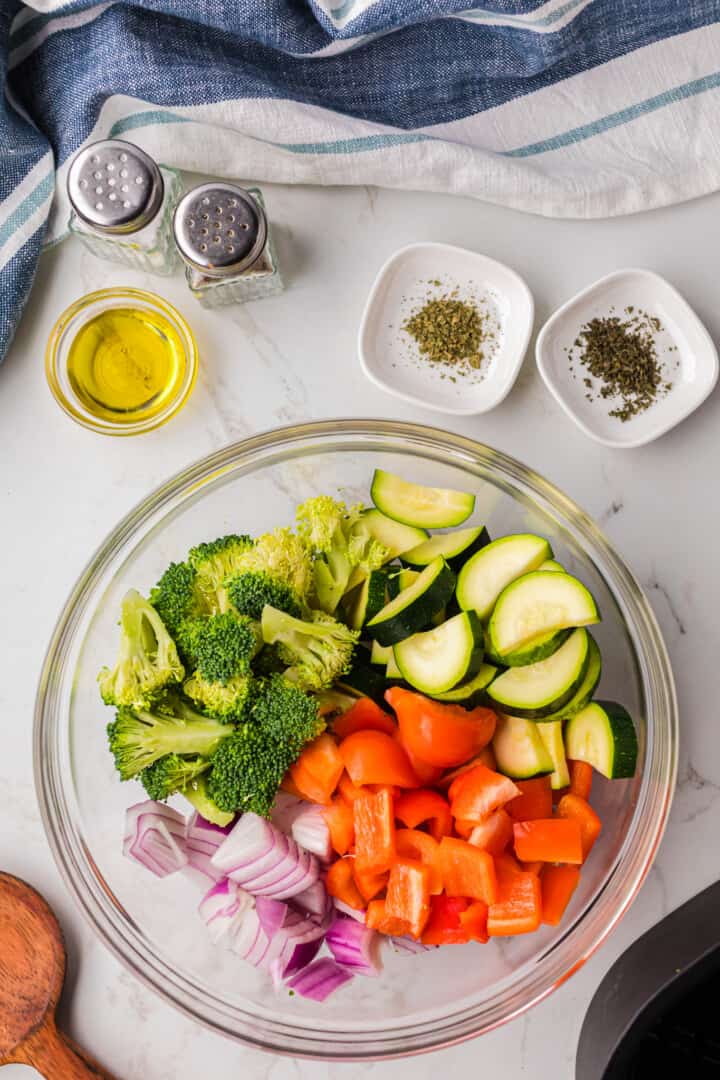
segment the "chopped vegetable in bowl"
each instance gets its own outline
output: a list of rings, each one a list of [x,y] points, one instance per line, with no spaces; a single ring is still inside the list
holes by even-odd
[[[634,775],[638,748],[634,724],[621,704],[592,701],[601,673],[601,652],[588,629],[602,617],[587,587],[555,561],[546,539],[525,533],[491,540],[485,528],[459,528],[475,508],[472,494],[419,486],[379,471],[371,484],[375,508],[351,507],[322,494],[299,506],[295,530],[283,526],[263,536],[231,535],[192,548],[185,562],[171,564],[147,599],[132,589],[121,604],[119,656],[98,678],[103,701],[117,710],[107,736],[121,780],[139,779],[150,799],[128,810],[123,852],[158,876],[191,873],[204,889],[199,911],[212,940],[268,974],[276,986],[321,1002],[356,975],[377,976],[383,938],[399,953],[527,933],[560,923],[603,823],[589,804],[594,771],[610,780]],[[186,798],[187,815],[164,804],[173,794]],[[451,530],[429,536],[427,526]]]

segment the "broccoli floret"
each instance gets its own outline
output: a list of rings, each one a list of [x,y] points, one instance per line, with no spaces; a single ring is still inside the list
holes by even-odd
[[[256,657],[253,662],[253,673],[258,677],[266,677],[276,673],[282,673],[287,666],[280,655],[279,647],[276,645],[264,645]]]
[[[282,676],[274,675],[261,684],[252,706],[249,719],[243,724],[219,747],[212,760],[212,769],[207,778],[207,792],[222,811],[251,811],[264,816],[269,816],[282,780],[289,767],[297,759],[306,743],[317,737],[325,729],[314,699],[286,681]]]
[[[211,542],[199,544],[188,553],[188,563],[195,573],[194,590],[208,614],[229,610],[229,600],[224,584],[226,579],[240,571],[240,561],[243,555],[254,547],[254,542],[250,536],[231,534]]]
[[[315,558],[313,567],[315,591],[319,607],[328,613],[334,613],[356,570],[364,576],[383,565],[389,554],[389,550],[358,527],[361,519],[362,507],[347,508],[345,504],[328,496],[318,496],[309,499],[298,508],[296,516],[299,534]]]
[[[222,811],[211,798],[207,791],[207,775],[203,773],[182,790],[182,794],[196,811],[207,821],[219,826],[224,827],[230,824],[235,816],[234,812]]]
[[[263,608],[268,604],[275,608],[297,617],[301,616],[302,608],[298,597],[290,585],[264,571],[249,571],[229,579],[226,585],[231,602],[237,611],[256,620],[260,619]]]
[[[359,631],[355,631],[322,612],[314,612],[312,621],[300,620],[268,606],[263,610],[261,623],[263,638],[268,644],[278,644],[280,656],[289,667],[284,676],[305,690],[318,691],[329,687],[351,668],[355,646],[359,637]]]
[[[198,777],[210,767],[210,760],[205,757],[182,757],[174,752],[157,760],[141,772],[140,779],[149,797],[154,800],[163,800],[191,785]]]
[[[130,590],[124,597],[121,608],[121,637],[118,657],[114,669],[103,668],[98,675],[101,696],[106,704],[121,706],[146,707],[168,686],[183,679],[184,671],[176,646],[156,609],[135,590]]]
[[[248,675],[236,675],[224,683],[204,679],[197,670],[193,676],[186,681],[183,688],[186,695],[211,716],[223,723],[229,724],[241,721],[246,714],[246,710],[252,698],[252,677]]]
[[[313,561],[311,552],[300,538],[294,535],[289,528],[281,528],[259,537],[252,548],[248,549],[241,558],[237,567],[226,583],[228,589],[232,588],[232,580],[236,575],[252,573],[266,575],[276,586],[284,585],[300,606],[307,605],[311,597],[313,588]]]
[[[186,619],[203,613],[199,608],[194,588],[196,573],[187,563],[171,563],[150,593],[150,602],[156,609],[171,636],[177,638],[179,629]]]
[[[214,681],[226,684],[232,677],[250,672],[250,662],[262,645],[262,640],[259,625],[247,617],[229,611],[202,619],[195,620],[187,627],[187,645],[201,678],[208,681]]]
[[[107,730],[110,749],[115,759],[116,767],[123,780],[130,779],[168,754],[211,756],[233,730],[216,719],[201,715],[175,696],[169,696],[154,711],[123,707],[118,710],[115,721],[109,724]]]

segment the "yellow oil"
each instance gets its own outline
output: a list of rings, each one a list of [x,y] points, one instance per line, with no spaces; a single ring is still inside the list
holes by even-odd
[[[183,380],[186,362],[182,339],[170,321],[158,311],[128,307],[110,309],[96,316],[81,327],[69,349],[67,365],[68,376],[75,393],[84,406],[96,417],[118,423],[134,423],[149,419],[161,412],[177,393]]]

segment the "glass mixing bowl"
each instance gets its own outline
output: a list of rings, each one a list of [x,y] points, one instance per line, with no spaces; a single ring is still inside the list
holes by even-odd
[[[675,781],[677,749],[677,708],[669,660],[656,622],[638,583],[590,519],[555,487],[511,458],[465,438],[410,424],[344,420],[289,427],[254,437],[210,455],[166,483],[123,520],[99,550],[74,589],[57,626],[42,674],[36,711],[35,769],[44,823],[53,853],[72,895],[103,941],[130,970],[172,1003],[216,1031],[249,1044],[277,1052],[331,1059],[385,1058],[436,1048],[479,1034],[515,1016],[545,996],[582,965],[626,912],[651,864],[667,818]],[[592,799],[605,824],[562,926],[504,941],[443,948],[412,957],[385,953],[384,973],[369,983],[360,977],[322,1005],[273,991],[270,979],[210,942],[195,909],[201,893],[183,875],[157,880],[121,854],[125,807],[143,798],[139,785],[118,783],[104,737],[110,713],[99,700],[95,673],[115,654],[119,600],[130,585],[147,592],[170,561],[182,559],[193,543],[232,531],[257,533],[292,521],[295,504],[311,494],[340,492],[349,501],[368,500],[368,482],[377,466],[421,483],[476,491],[475,523],[486,522],[492,535],[531,530],[549,538],[557,558],[587,583],[599,603],[604,622],[593,629],[605,659],[600,695],[621,700],[636,719],[640,745],[639,766],[634,780],[596,783]]]

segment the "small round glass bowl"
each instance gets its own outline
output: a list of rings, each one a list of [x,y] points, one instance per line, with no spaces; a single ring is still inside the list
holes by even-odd
[[[198,370],[198,350],[192,331],[184,319],[174,307],[156,294],[128,286],[100,290],[87,294],[71,305],[60,315],[49,337],[45,357],[46,376],[53,395],[65,413],[82,426],[104,435],[126,436],[144,433],[163,425],[179,412],[186,403],[193,389]],[[177,368],[171,386],[141,408],[123,414],[120,410],[113,412],[100,406],[95,413],[79,396],[68,368],[72,346],[82,328],[98,316],[115,309],[131,309],[153,315],[162,323],[168,324],[178,345],[173,355]],[[160,333],[160,327],[154,327]]]
[[[126,966],[167,1000],[212,1029],[253,1046],[292,1055],[345,1060],[394,1057],[442,1047],[491,1029],[542,999],[580,967],[624,915],[648,871],[662,835],[671,802],[677,766],[677,706],[668,658],[656,621],[638,583],[590,519],[555,487],[511,458],[465,438],[414,425],[381,421],[341,420],[280,429],[228,447],[194,464],[155,492],[122,521],[96,554],[74,589],[55,631],[41,678],[36,712],[35,766],[40,805],[51,848],[71,894],[102,940]],[[121,855],[125,808],[145,797],[137,783],[119,783],[106,744],[105,726],[112,713],[101,704],[95,679],[100,666],[111,661],[117,645],[118,605],[130,585],[147,593],[171,560],[180,560],[196,542],[232,531],[258,533],[292,521],[296,504],[312,494],[341,491],[347,502],[366,501],[374,468],[388,469],[420,483],[470,490],[478,495],[474,523],[486,522],[491,534],[532,531],[548,537],[559,560],[586,582],[596,598],[604,619],[594,630],[605,666],[599,696],[623,701],[637,722],[640,760],[633,780],[594,783],[593,803],[604,824],[562,925],[512,939],[444,948],[409,957],[384,951],[384,971],[371,985],[360,977],[321,1005],[274,990],[270,978],[211,942],[196,910],[201,891],[180,874],[160,881]]]

